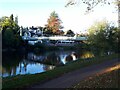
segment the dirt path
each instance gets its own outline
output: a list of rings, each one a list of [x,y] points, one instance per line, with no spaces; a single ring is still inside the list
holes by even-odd
[[[93,75],[97,73],[101,73],[104,72],[104,71],[112,66],[117,65],[115,64],[120,64],[120,62],[118,62],[118,60],[120,61],[120,59],[114,59],[116,60],[107,61],[100,64],[98,64],[94,65],[79,69],[80,70],[73,71],[65,74],[60,77],[54,79],[49,81],[42,84],[32,86],[28,89],[32,88],[30,89],[35,88],[67,88],[71,87],[71,86],[76,84],[78,83],[85,78],[89,76]]]

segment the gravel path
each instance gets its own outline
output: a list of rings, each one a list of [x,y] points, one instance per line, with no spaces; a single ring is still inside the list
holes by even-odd
[[[76,84],[79,83],[79,82],[87,77],[88,77],[97,73],[101,73],[104,72],[104,71],[112,66],[117,65],[115,64],[120,64],[120,62],[117,61],[120,61],[120,59],[114,59],[116,60],[107,61],[100,64],[98,64],[94,65],[79,69],[80,70],[73,71],[65,74],[57,78],[51,80],[42,84],[38,84],[30,87],[29,89],[40,88],[67,88],[71,87],[71,86]]]

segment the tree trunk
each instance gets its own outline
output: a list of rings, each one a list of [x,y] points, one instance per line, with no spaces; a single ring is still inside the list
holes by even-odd
[[[120,31],[120,0],[118,3],[118,28]]]

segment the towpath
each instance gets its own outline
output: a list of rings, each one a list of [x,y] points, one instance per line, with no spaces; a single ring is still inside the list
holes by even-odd
[[[75,85],[80,82],[80,81],[85,79],[87,77],[94,75],[98,73],[102,73],[107,69],[117,64],[120,64],[120,59],[116,59],[114,60],[106,61],[102,63],[93,65],[91,66],[86,67],[70,72],[65,74],[59,77],[46,82],[41,84],[34,85],[30,87],[29,88],[29,89],[42,88],[69,88],[73,85]]]

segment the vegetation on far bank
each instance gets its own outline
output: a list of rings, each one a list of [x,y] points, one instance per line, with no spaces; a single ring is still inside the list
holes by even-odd
[[[85,36],[88,40],[82,45],[82,49],[83,48],[88,48],[92,50],[97,53],[98,51],[99,53],[97,54],[101,55],[105,53],[112,52],[120,52],[119,47],[120,49],[120,30],[118,30],[118,27],[116,27],[110,23],[106,20],[101,20],[103,21],[98,21],[90,27],[87,31],[88,31]],[[2,49],[4,49],[8,48],[9,51],[11,48],[16,49],[18,49],[22,47],[26,46],[25,48],[29,45],[25,43],[27,42],[25,41],[23,41],[21,35],[21,31],[23,36],[25,30],[26,32],[30,31],[28,29],[24,30],[25,29],[20,29],[20,26],[18,24],[18,17],[15,17],[15,19],[12,13],[10,17],[4,16],[0,18],[0,33],[2,33]],[[39,27],[42,32],[43,30],[43,34],[47,34],[48,36],[53,35],[64,35],[65,33],[65,32],[59,30],[64,27],[59,24],[61,24],[61,20],[59,19],[58,14],[54,11],[50,14],[50,18],[49,18],[47,23],[45,27]],[[73,36],[75,35],[73,31],[72,30],[68,30],[68,32],[66,32],[67,37],[68,36]],[[45,47],[45,49],[49,50],[53,49],[50,47]],[[76,36],[80,36],[81,32],[79,35],[77,33]],[[70,49],[72,48],[66,47],[64,48],[68,48]],[[34,36],[32,33],[31,34],[31,36]],[[34,32],[34,27],[32,27],[33,29]],[[80,43],[79,43],[80,45],[82,44]],[[81,46],[77,46],[80,47],[81,47]],[[35,35],[37,35],[36,33]],[[56,46],[55,48],[57,48]],[[39,49],[41,49],[40,47]],[[55,25],[52,25],[53,24]]]
[[[40,83],[41,81],[41,83],[54,78],[64,74],[64,73],[68,73],[68,72],[82,68],[90,65],[97,64],[101,63],[102,62],[118,58],[118,55],[120,54],[114,54],[112,55],[100,57],[97,57],[89,59],[80,59],[67,64],[64,66],[58,67],[52,70],[38,74],[36,74],[28,75],[30,74],[26,75],[18,75],[13,77],[9,77],[3,78],[3,83],[2,81],[3,85],[2,83],[3,86],[3,90],[5,88],[21,88],[26,87],[31,85],[36,84],[39,82]]]

